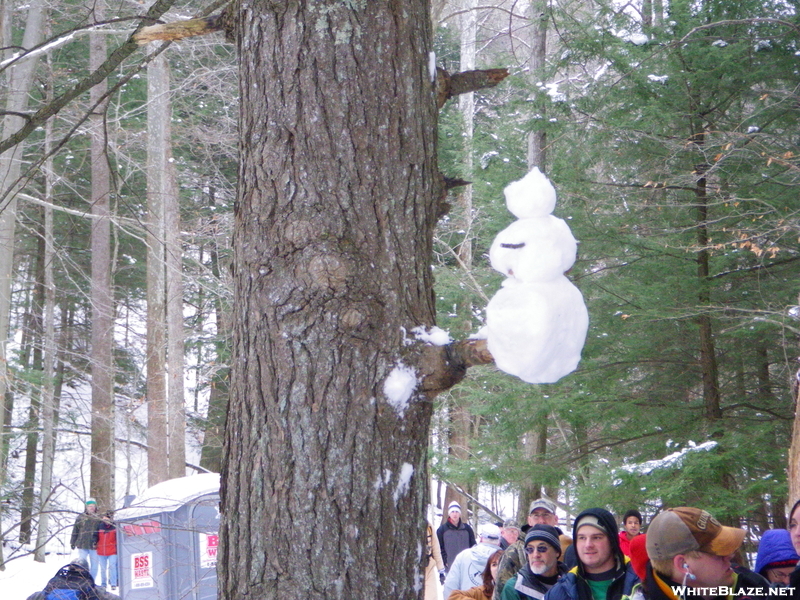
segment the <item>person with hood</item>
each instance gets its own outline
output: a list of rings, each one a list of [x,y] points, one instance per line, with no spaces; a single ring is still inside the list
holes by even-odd
[[[78,557],[87,561],[92,575],[93,579],[97,576],[99,564],[98,557],[96,549],[98,541],[98,531],[100,520],[97,514],[97,501],[93,498],[88,498],[85,503],[85,511],[76,517],[71,536],[71,549],[78,549]]]
[[[450,567],[444,583],[443,598],[447,599],[454,590],[468,590],[476,586],[482,585],[482,574],[490,557],[500,548],[500,530],[496,525],[489,523],[481,526],[479,530],[479,543],[471,548],[465,550],[458,554]]]
[[[451,592],[447,600],[491,600],[494,591],[496,576],[500,560],[504,552],[502,549],[497,549],[489,558],[482,574],[483,585],[473,587],[466,591],[458,590]]]
[[[437,530],[437,536],[443,561],[445,566],[445,570],[448,571],[459,553],[465,549],[473,547],[476,543],[474,531],[471,526],[461,520],[461,508],[458,502],[452,501],[448,507],[448,518],[445,522],[441,524]]]
[[[501,594],[501,600],[542,600],[546,592],[555,585],[559,578],[567,572],[567,568],[559,559],[562,553],[558,530],[554,526],[544,525],[535,525],[528,529],[525,539],[525,550],[528,560],[518,573],[506,582]]]
[[[745,531],[739,528],[724,526],[705,510],[691,507],[678,507],[661,512],[650,523],[646,536],[647,553],[650,560],[645,580],[639,589],[646,600],[679,600],[683,598],[704,598],[708,600],[739,600],[768,596],[769,584],[764,578],[744,568],[734,567],[732,559],[744,541]],[[721,590],[724,595],[717,595]]]
[[[593,508],[582,511],[575,520],[573,530],[573,545],[575,549],[577,565],[559,580],[545,595],[545,600],[618,600],[629,595],[639,580],[619,546],[619,533],[615,518],[607,510],[600,508]]]
[[[76,560],[60,568],[53,578],[51,578],[43,590],[30,595],[26,600],[119,600],[118,596],[114,595],[95,585],[94,580],[88,568],[88,564],[85,559],[76,559]]]
[[[789,577],[800,560],[800,556],[795,550],[791,542],[789,531],[785,529],[766,530],[760,540],[754,571],[764,577],[773,585],[784,586],[789,585]]]

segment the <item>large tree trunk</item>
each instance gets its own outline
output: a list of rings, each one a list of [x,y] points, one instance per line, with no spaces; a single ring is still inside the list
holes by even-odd
[[[101,511],[114,507],[114,441],[115,437],[113,340],[114,312],[111,270],[111,238],[110,215],[111,175],[106,151],[105,112],[107,101],[101,101],[90,117],[91,159],[92,188],[91,193],[92,231],[91,236],[91,295],[92,315],[91,338],[92,412],[91,463],[90,494],[97,499]],[[91,32],[90,37],[90,70],[95,71],[107,58],[106,37],[104,32]],[[108,88],[105,80],[90,90],[90,105],[99,102]],[[103,0],[94,5],[94,21],[102,21],[104,17]]]
[[[240,169],[234,240],[235,251],[232,388],[223,459],[219,597],[224,599],[393,598],[421,598],[425,517],[428,486],[426,451],[432,403],[415,388],[405,405],[402,393],[383,391],[390,372],[402,379],[403,329],[434,322],[430,260],[439,184],[436,166],[436,109],[429,61],[431,38],[428,4],[425,0],[282,2],[241,0],[235,13],[241,74]]]
[[[15,241],[16,208],[23,144],[19,144],[0,155],[0,203],[4,209],[0,213],[0,414],[4,414],[7,391],[7,348],[11,299],[13,260]],[[6,114],[3,121],[2,139],[7,139],[26,123],[21,115],[27,110],[29,96],[37,60],[29,59],[9,67],[7,78]],[[41,43],[44,32],[44,22],[47,8],[44,0],[34,0],[29,4],[25,31],[22,41],[23,48],[30,49]],[[0,490],[4,488],[6,459],[3,454],[0,458]],[[13,44],[5,37],[10,31],[4,24],[2,46],[7,48]],[[0,532],[0,570],[5,568],[2,553],[2,532]],[[4,452],[7,446],[0,443],[0,452]]]

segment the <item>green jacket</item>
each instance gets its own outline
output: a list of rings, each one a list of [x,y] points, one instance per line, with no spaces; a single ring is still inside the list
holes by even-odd
[[[73,527],[71,538],[71,547],[80,549],[91,550],[96,548],[98,540],[98,530],[101,521],[98,516],[84,512],[78,516]]]

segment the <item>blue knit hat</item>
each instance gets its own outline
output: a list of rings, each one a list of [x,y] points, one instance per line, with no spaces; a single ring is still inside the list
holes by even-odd
[[[771,568],[794,567],[800,559],[800,557],[795,550],[791,541],[790,534],[787,529],[777,529],[773,530],[767,530],[763,535],[759,544],[755,568],[755,572],[765,576],[764,571]]]

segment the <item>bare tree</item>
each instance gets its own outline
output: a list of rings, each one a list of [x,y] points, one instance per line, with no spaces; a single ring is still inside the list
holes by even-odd
[[[168,468],[170,478],[186,476],[185,437],[184,370],[183,292],[182,251],[180,237],[179,199],[177,181],[172,164],[166,166],[170,171],[169,183],[172,192],[164,198],[164,232],[165,238],[164,251],[165,289],[165,312],[167,339],[167,390],[169,459]]]
[[[147,238],[148,250],[147,373],[148,407],[148,482],[152,484],[185,474],[183,383],[183,351],[181,253],[179,240],[178,193],[175,170],[172,161],[170,83],[169,65],[163,52],[151,62],[148,68],[148,227]]]
[[[92,416],[91,467],[90,492],[97,500],[101,509],[111,509],[114,504],[114,366],[113,362],[114,302],[111,269],[111,227],[110,214],[111,174],[106,148],[105,112],[108,103],[105,97],[108,86],[104,79],[90,90],[90,105],[95,107],[90,119],[91,157],[91,213],[93,217],[91,232],[91,299],[92,311],[91,340]],[[91,32],[89,42],[89,70],[97,70],[107,58],[106,34]],[[104,0],[100,0],[93,5],[93,17],[96,22],[103,21],[105,14]]]
[[[530,43],[531,49],[529,63],[529,72],[534,84],[540,84],[544,80],[547,50],[548,0],[532,0],[529,9],[531,26],[530,30],[531,38]],[[528,136],[528,168],[538,166],[543,173],[547,171],[547,134],[544,128],[546,111],[546,103],[540,100],[536,103],[536,109],[540,116],[541,126],[530,132]],[[537,95],[541,96],[545,92],[541,89],[537,89]]]
[[[164,209],[165,199],[174,189],[169,180],[169,141],[171,133],[169,102],[169,72],[165,57],[162,53],[152,61],[148,69],[148,139],[147,154],[148,158],[147,179],[148,217],[147,244],[147,392],[148,414],[148,483],[153,485],[169,478],[169,462],[166,363],[166,291]]]
[[[42,395],[42,429],[42,459],[37,537],[34,556],[35,561],[44,563],[46,558],[46,545],[49,538],[49,529],[53,468],[56,444],[57,403],[55,389],[55,369],[56,353],[55,330],[55,289],[53,269],[53,262],[55,258],[54,243],[53,211],[51,206],[53,197],[53,162],[51,157],[44,164],[45,186],[45,199],[48,206],[44,206],[44,286],[45,290]],[[51,119],[45,127],[45,154],[50,155],[53,134]],[[48,86],[48,95],[52,94],[52,86]]]

